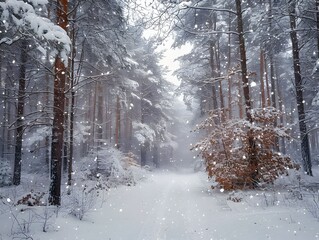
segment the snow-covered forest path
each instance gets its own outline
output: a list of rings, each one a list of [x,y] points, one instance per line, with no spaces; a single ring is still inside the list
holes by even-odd
[[[245,201],[237,203],[227,200],[227,193],[209,193],[204,176],[198,173],[174,173],[165,171],[154,173],[148,180],[133,187],[122,187],[110,191],[102,207],[88,214],[83,221],[59,218],[60,230],[52,235],[56,239],[80,239],[87,240],[91,239],[116,240],[195,240],[204,239],[208,240],[229,239],[282,239],[286,238],[293,239],[319,239],[319,228],[314,228],[313,221],[317,221],[304,210],[292,208],[285,205],[264,207],[256,206],[258,201]],[[50,239],[46,233],[46,239]]]

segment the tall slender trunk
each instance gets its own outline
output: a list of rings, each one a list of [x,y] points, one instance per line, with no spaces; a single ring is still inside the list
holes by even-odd
[[[159,141],[157,141],[154,143],[153,152],[153,162],[156,168],[159,168],[160,166],[160,161],[159,146]]]
[[[66,71],[66,67],[59,54],[56,58],[54,66],[55,73],[54,80],[54,89],[53,118],[52,134],[51,153],[51,182],[49,194],[49,203],[52,205],[61,205],[61,182],[62,158],[64,138],[64,123],[65,93]],[[68,21],[67,17],[68,5],[68,0],[57,0],[57,24],[65,30],[67,29]]]
[[[113,125],[112,119],[113,117],[113,112],[111,108],[113,102],[112,101],[111,93],[109,90],[108,95],[108,100],[107,98],[109,108],[108,109],[108,117],[109,121],[108,128],[108,132],[110,137],[109,138],[109,142],[112,143]]]
[[[246,47],[245,45],[244,32],[242,14],[241,4],[241,0],[236,0],[237,18],[237,24],[239,40],[240,59],[241,69],[241,77],[243,86],[243,90],[245,102],[245,109],[246,117],[249,122],[252,122],[251,109],[252,109],[251,102],[249,84],[249,80],[247,72],[248,72],[247,67]]]
[[[12,106],[12,100],[13,90],[12,90],[14,87],[12,83],[13,82],[6,81],[5,88],[7,89],[6,98],[7,98],[6,105],[6,126],[8,126],[8,124],[15,120],[13,119],[15,112],[16,109]],[[7,127],[6,128],[6,138],[5,136],[6,142],[6,150],[5,148],[6,154],[12,154],[13,152],[13,148],[15,135],[14,130]]]
[[[211,74],[212,78],[214,78],[216,77],[215,72],[216,70],[215,65],[216,63],[214,53],[214,49],[215,45],[212,40],[210,43],[210,50],[209,48],[210,54],[210,60]],[[211,97],[212,95],[213,110],[217,110],[218,109],[217,92],[216,88],[216,84],[213,82],[211,85],[212,93]],[[214,122],[217,124],[217,121]],[[206,86],[203,87],[206,88]],[[203,111],[203,109],[200,110]],[[204,115],[203,113],[202,115]]]
[[[276,109],[277,107],[277,94],[278,96],[277,88],[278,88],[276,83],[277,83],[275,72],[274,59],[273,53],[271,49],[270,51],[271,51],[269,55],[270,69],[271,90],[271,102],[272,107]],[[279,138],[276,136],[274,140],[274,150],[278,152],[279,152]],[[274,122],[274,127],[276,128],[278,125],[278,120],[277,118]]]
[[[69,129],[70,117],[69,119],[70,107],[70,102],[71,98],[69,93],[65,95],[65,102],[64,121],[64,135],[63,154],[62,159],[63,159],[62,163],[62,167],[63,173],[67,173],[68,162],[69,152]],[[69,89],[69,84],[70,78],[68,77],[66,77],[67,82],[66,83],[65,90]],[[68,66],[68,73],[70,69]]]
[[[145,166],[147,162],[147,158],[146,160],[147,154],[147,143],[145,143],[141,145],[141,151],[140,149],[141,153],[141,166]]]
[[[269,106],[271,106],[271,101],[270,92],[269,85],[270,87],[269,81],[267,69],[267,62],[265,58],[265,54],[264,56],[264,60],[265,68],[264,66],[265,72],[264,71],[265,75],[266,89],[266,98],[267,106],[271,107]]]
[[[212,35],[210,42],[209,49],[210,59],[211,77],[214,78],[217,76],[216,73],[216,67],[217,63],[215,57],[216,44],[214,40],[213,39],[212,41],[213,37]],[[217,94],[216,83],[214,82],[210,85],[212,85],[212,92],[211,97],[212,95],[213,110],[217,110],[218,108]],[[211,17],[209,19],[209,28],[212,30],[216,30],[216,21],[213,21],[217,19],[216,13],[213,13]],[[215,119],[215,123],[217,124],[217,122]]]
[[[274,54],[272,40],[270,40],[271,44],[270,43],[269,56],[270,72],[271,92],[271,99],[272,107],[276,109],[277,107],[277,82],[276,80],[275,69]],[[268,22],[268,26],[271,31],[272,28],[273,22],[272,11],[273,13],[272,4],[272,0],[269,0]],[[278,153],[279,150],[279,138],[277,137],[275,137],[274,148]],[[277,125],[278,120],[276,119],[274,122],[274,127],[276,128],[278,124]]]
[[[289,11],[290,27],[291,28],[290,35],[292,45],[293,59],[294,76],[295,82],[295,86],[297,105],[299,122],[299,126],[301,143],[301,152],[303,161],[303,165],[304,169],[308,175],[312,176],[312,166],[310,154],[310,150],[306,123],[305,118],[305,114],[303,92],[303,88],[301,72],[299,52],[299,46],[297,34],[296,29],[297,25],[296,24],[296,4],[295,0],[288,0],[289,7]]]
[[[276,89],[276,81],[275,74],[274,59],[274,55],[272,42],[274,41],[270,40],[269,58],[270,75],[271,89],[271,97],[272,107],[276,108],[277,102],[276,96],[277,98]],[[272,24],[273,26],[272,19],[272,0],[269,0],[269,4],[268,19],[268,26],[271,31],[272,28]]]
[[[111,131],[110,127],[111,125],[110,121],[111,123],[111,118],[109,116],[110,107],[109,104],[110,106],[109,100],[110,96],[110,92],[108,91],[106,92],[105,101],[105,120],[106,118],[105,125],[105,133],[106,139],[111,139]]]
[[[48,170],[51,168],[49,167],[50,161],[50,137],[48,134],[45,138],[44,142],[45,144],[45,161],[47,169]],[[46,72],[45,77],[46,88],[46,92],[44,98],[44,102],[46,106],[49,106],[51,101],[50,102],[50,97],[49,93],[51,89],[50,88],[50,77],[48,72]],[[51,123],[51,122],[48,117],[46,122],[48,125],[49,127]],[[49,53],[47,53],[47,66],[49,62]]]
[[[2,118],[1,124],[0,122],[1,129],[0,142],[1,140],[0,151],[1,157],[3,160],[6,147],[5,143],[6,141],[5,137],[6,133],[6,126],[7,106],[6,108],[7,102],[7,90],[6,87],[3,91],[4,93],[2,97],[3,100],[2,101],[3,107],[2,105],[3,110],[1,120]],[[3,58],[1,48],[0,50],[0,82],[1,86],[6,86],[5,78],[4,80],[2,77],[2,72]]]
[[[126,107],[125,116],[125,125],[124,129],[125,147],[125,152],[130,152],[131,150],[131,142],[132,134],[131,130],[132,120],[132,113],[131,106],[127,108]],[[132,101],[128,95],[130,94],[126,94],[128,97],[127,102],[131,102]]]
[[[264,52],[261,48],[260,53],[260,84],[261,100],[261,107],[264,108],[266,107],[265,91],[264,76]]]
[[[67,180],[68,186],[71,186],[72,184],[72,175],[73,169],[74,151],[73,153],[74,147],[74,118],[75,112],[74,114],[75,108],[75,92],[72,86],[71,97],[70,124],[70,145],[68,163],[68,182]]]
[[[74,152],[73,153],[74,148],[73,143],[74,145],[74,132],[75,102],[75,91],[74,87],[76,79],[75,78],[75,59],[77,51],[76,46],[76,33],[75,24],[73,24],[73,27],[71,32],[72,44],[72,50],[69,67],[70,66],[70,96],[71,99],[70,104],[70,112],[69,133],[69,154],[67,164],[67,183],[69,187],[72,185],[72,179]],[[74,11],[73,19],[74,18],[75,20],[76,16],[76,11]],[[82,53],[81,55],[80,62],[82,59]],[[80,65],[79,68],[80,70]]]
[[[231,13],[229,13],[228,24],[228,29],[229,33],[228,36],[228,48],[227,65],[227,70],[229,73],[231,66],[231,52],[232,54],[231,47],[231,33],[230,35],[231,29],[231,22],[232,18],[231,17]],[[231,83],[232,79],[232,75],[229,74],[228,79],[228,114],[229,112],[228,118],[231,119],[232,119],[232,90],[231,92],[232,87]]]
[[[218,86],[219,92],[220,110],[220,118],[223,123],[226,119],[225,105],[224,100],[223,88],[222,81],[219,81]],[[221,76],[221,70],[220,57],[219,50],[220,46],[218,40],[216,46],[214,50],[215,51],[216,67],[216,76],[219,77]]]
[[[237,80],[236,84],[238,89],[238,93],[237,98],[238,104],[239,118],[242,119],[244,118],[244,110],[243,101],[244,103],[243,98],[243,86],[242,82],[240,78],[240,74],[237,74]]]
[[[276,82],[278,94],[278,107],[281,114],[280,115],[280,125],[283,126],[285,125],[285,113],[283,97],[282,90],[281,92],[281,87],[279,87],[278,76],[277,70],[276,72]],[[285,138],[281,137],[280,140],[280,145],[279,145],[281,149],[279,150],[284,154],[286,154],[286,143]]]
[[[96,154],[96,171],[98,174],[101,170],[101,159],[100,152],[102,148],[102,143],[101,145],[103,131],[102,127],[103,121],[102,117],[103,115],[101,110],[102,98],[102,94],[101,90],[102,86],[101,87],[101,82],[95,82],[94,98],[93,107],[93,125],[92,129],[93,133],[92,132],[93,138],[93,144]]]
[[[117,148],[120,148],[120,143],[121,127],[121,112],[120,103],[120,99],[119,95],[117,95],[116,106],[116,112],[115,129],[115,144]]]
[[[145,166],[147,162],[147,151],[148,143],[146,139],[144,143],[141,143],[140,148],[141,166]],[[141,93],[141,123],[144,124],[145,122],[145,110],[146,112],[144,100],[145,86],[146,88],[144,81],[142,82]]]
[[[237,24],[239,40],[240,57],[241,65],[241,73],[245,103],[245,107],[246,119],[251,123],[253,123],[251,112],[252,108],[250,95],[249,82],[247,71],[247,63],[246,50],[244,34],[243,20],[242,15],[241,0],[236,0]],[[249,170],[252,183],[252,187],[255,187],[257,183],[258,167],[257,150],[252,129],[248,129],[249,154],[248,158],[249,164]]]
[[[98,91],[96,94],[98,95],[97,100],[97,114],[96,121],[97,119],[96,125],[97,129],[96,130],[96,136],[95,141],[97,145],[97,161],[96,159],[97,165],[97,172],[101,172],[101,165],[102,159],[100,155],[100,151],[102,150],[103,144],[103,97],[102,93],[103,93],[102,89],[102,85],[99,81],[98,87]]]
[[[315,7],[316,7],[315,11],[316,9],[316,19],[317,41],[317,59],[319,59],[319,0],[316,0]],[[314,134],[316,140],[317,140],[319,136],[319,132],[317,128],[313,134]],[[313,149],[318,149],[317,144],[315,144]],[[314,142],[318,143],[317,141]]]
[[[95,82],[94,84],[94,88],[90,90],[89,102],[88,106],[93,106],[91,107],[93,108],[89,107],[89,109],[87,119],[90,119],[91,127],[90,126],[91,133],[89,137],[90,137],[88,145],[88,149],[90,150],[95,148],[96,130],[96,124],[97,100],[98,90],[97,92],[98,86],[98,82]]]
[[[26,89],[26,74],[27,52],[27,40],[23,38],[21,45],[21,63],[19,73],[19,83],[18,98],[17,111],[16,126],[15,153],[14,165],[13,184],[15,185],[19,185],[21,181],[21,175],[22,153],[22,146],[24,127],[24,109]]]
[[[316,1],[315,5],[316,3],[316,26],[317,30],[316,28],[317,32],[317,57],[319,60],[319,0],[314,0]]]

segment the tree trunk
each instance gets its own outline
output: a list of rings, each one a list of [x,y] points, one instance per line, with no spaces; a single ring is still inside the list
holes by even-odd
[[[70,121],[69,117],[70,109],[70,100],[71,102],[70,94],[66,94],[65,97],[65,102],[64,121],[64,140],[63,153],[62,160],[63,158],[62,165],[63,173],[67,173],[68,162],[69,152],[69,147],[70,149],[69,142],[69,125]],[[69,84],[70,78],[68,77],[70,76],[66,77],[67,82],[66,83],[65,89],[69,89]],[[68,67],[68,73],[70,69]]]
[[[141,166],[145,166],[147,162],[146,156],[147,158],[147,153],[148,147],[147,149],[148,143],[146,139],[145,142],[140,144],[140,156],[141,158],[140,163],[141,161]],[[142,83],[141,100],[141,123],[144,124],[145,122],[145,112],[146,110],[144,106],[144,95],[146,86],[145,85],[144,80]]]
[[[5,144],[5,138],[4,140],[5,133],[6,111],[6,89],[4,89],[4,93],[2,99],[3,108],[2,117],[1,115],[2,122],[0,123],[0,127],[2,131],[1,130],[0,141],[0,156],[2,160],[4,158]],[[5,83],[3,79],[2,78],[2,52],[0,48],[0,82],[1,86],[5,86]]]
[[[72,88],[71,93],[71,100],[70,125],[70,145],[68,163],[68,186],[71,186],[72,184],[72,179],[73,165],[74,153],[73,155],[74,143],[74,123],[75,99],[75,92]]]
[[[261,96],[261,107],[264,108],[266,107],[265,91],[264,80],[264,52],[261,48],[260,53],[260,86],[261,90],[260,88]]]
[[[98,95],[97,100],[97,114],[96,121],[97,119],[96,125],[97,129],[96,130],[96,136],[95,141],[97,145],[97,161],[96,159],[97,165],[97,173],[100,173],[102,169],[101,168],[102,157],[100,155],[101,149],[102,151],[103,143],[103,104],[102,85],[99,81],[98,86],[98,91],[96,94]]]
[[[251,123],[253,123],[251,112],[252,109],[250,96],[249,81],[247,71],[247,66],[246,49],[244,35],[243,21],[242,17],[241,0],[236,0],[237,22],[239,41],[240,56],[241,66],[241,73],[245,103],[245,107],[246,119]],[[252,187],[255,187],[257,183],[258,168],[258,164],[256,144],[254,139],[253,132],[250,128],[248,131],[249,153],[248,159],[249,163],[249,171],[251,175]]]
[[[230,31],[231,33],[231,28],[232,18],[231,13],[229,13],[228,24],[228,32],[229,30],[228,39],[228,45],[227,66],[227,70],[228,74],[230,72],[231,64],[231,55],[232,51],[231,44],[231,36]],[[228,83],[228,119],[232,119],[232,90],[231,92],[232,87],[231,83],[232,79],[232,75],[229,74],[227,79]]]
[[[276,72],[276,83],[278,95],[278,107],[281,114],[280,117],[280,123],[281,127],[285,126],[284,106],[283,95],[281,89],[281,87],[279,87],[278,76],[277,70]],[[281,137],[280,139],[280,143],[279,145],[281,149],[279,150],[284,154],[286,154],[286,145],[285,138]]]
[[[317,57],[319,60],[319,0],[316,0],[316,20],[317,36]]]
[[[216,47],[215,41],[211,40],[213,39],[213,36],[211,36],[210,44],[209,49],[210,59],[211,77],[213,78],[217,77],[216,72],[217,59],[215,59],[215,52],[214,50]],[[216,85],[216,84],[213,80],[213,83],[211,83],[212,87],[212,95],[213,110],[217,111],[218,109],[217,92]],[[211,31],[216,30],[216,20],[216,13],[212,13],[212,15],[209,19],[209,27]],[[215,124],[219,123],[216,121],[217,119],[215,120]],[[205,114],[200,114],[203,116]],[[201,110],[202,112],[203,113],[203,110]]]
[[[220,109],[220,116],[221,122],[225,122],[226,118],[226,114],[225,107],[224,99],[223,88],[222,81],[219,81],[218,86],[219,91]],[[216,67],[216,76],[219,77],[221,76],[221,68],[220,57],[220,53],[219,55],[220,49],[219,43],[218,41],[214,50],[215,51]]]
[[[299,125],[301,144],[301,151],[304,169],[308,175],[312,176],[312,166],[310,154],[310,150],[306,124],[305,117],[304,101],[303,94],[303,88],[301,72],[299,52],[299,47],[297,34],[296,30],[296,5],[295,0],[288,0],[289,7],[288,5],[289,10],[290,28],[291,26],[290,36],[292,44],[293,60],[294,75],[295,81],[295,86],[297,105],[298,111]]]
[[[271,106],[271,100],[270,93],[269,84],[269,80],[267,70],[267,62],[265,58],[265,54],[264,56],[264,60],[265,68],[264,66],[265,71],[265,75],[266,89],[266,94],[267,106]]]
[[[246,49],[244,35],[243,23],[241,5],[241,0],[236,0],[237,18],[237,22],[239,41],[240,58],[241,66],[241,77],[243,86],[243,90],[245,102],[245,109],[246,117],[249,122],[252,122],[251,111],[252,107],[251,106],[250,92],[249,85],[249,81],[247,72],[248,72],[247,68],[247,64]]]
[[[24,121],[24,109],[26,89],[26,74],[27,52],[27,40],[23,38],[21,45],[21,63],[19,73],[19,81],[18,100],[17,111],[16,126],[15,153],[14,165],[13,184],[15,185],[20,185],[21,177],[22,152],[22,148]]]
[[[159,162],[160,163],[159,147],[159,143],[157,140],[154,144],[153,151],[153,162],[156,168],[159,168],[160,166]]]
[[[95,82],[94,90],[92,90],[90,91],[92,96],[89,100],[90,101],[89,106],[92,106],[92,111],[90,107],[90,109],[88,112],[88,119],[91,119],[91,131],[89,144],[89,148],[90,150],[92,146],[95,151],[97,147],[96,144],[96,137],[97,133],[96,128],[97,121],[96,123],[97,115],[96,117],[97,108],[98,86],[99,82]]]
[[[120,141],[121,125],[121,112],[120,99],[119,95],[117,95],[116,108],[116,113],[115,130],[115,146],[118,148],[120,148]]]
[[[130,105],[127,109],[126,107],[125,118],[125,152],[130,152],[132,149],[132,129],[132,108]],[[127,101],[128,103],[132,102],[132,100],[128,95],[130,94],[127,94],[128,98]]]
[[[212,40],[211,42],[210,40],[210,60],[211,74],[212,78],[214,78],[216,77],[215,72],[216,70],[215,65],[216,63],[214,57],[214,49],[215,45]],[[217,95],[216,85],[214,82],[210,85],[212,85],[212,94],[213,110],[218,110],[218,106]],[[217,124],[217,121],[215,121],[215,124]],[[202,116],[205,114],[201,114]],[[203,109],[200,110],[203,111]],[[205,86],[204,87],[205,89]],[[201,103],[202,105],[202,102]]]
[[[146,156],[147,158],[147,144],[145,141],[145,143],[141,145],[141,166],[145,166],[147,161]]]
[[[53,121],[52,132],[51,155],[51,182],[49,194],[49,203],[52,205],[61,205],[61,178],[62,158],[64,138],[63,139],[64,131],[64,117],[65,93],[66,71],[67,70],[62,60],[59,55],[56,58],[54,66],[55,73],[54,80],[54,90]],[[65,30],[67,29],[68,21],[67,17],[68,5],[68,0],[57,0],[57,24]]]
[[[237,99],[238,103],[238,106],[239,118],[242,119],[244,118],[244,110],[243,101],[244,103],[243,98],[243,85],[240,78],[240,74],[237,74],[236,84],[238,89]]]
[[[272,40],[270,40],[271,42],[269,52],[270,75],[271,89],[271,97],[272,107],[276,109],[277,107],[277,89],[275,72],[274,59],[274,53],[273,49]],[[269,0],[268,22],[268,23],[270,31],[272,28],[273,22],[272,24],[273,19],[272,14],[272,0]],[[279,152],[279,138],[277,137],[275,137],[274,150],[278,152]],[[274,127],[276,128],[278,124],[277,123],[277,118],[274,122]]]

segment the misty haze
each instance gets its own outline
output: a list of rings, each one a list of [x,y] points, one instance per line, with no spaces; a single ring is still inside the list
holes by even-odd
[[[267,239],[313,240],[319,238],[319,1],[307,0],[0,0],[0,240],[246,240]]]

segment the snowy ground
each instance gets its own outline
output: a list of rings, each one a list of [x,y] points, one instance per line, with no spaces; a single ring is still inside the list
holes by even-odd
[[[34,224],[29,234],[35,240],[89,240],[93,239],[110,240],[196,240],[203,239],[207,240],[236,239],[252,240],[259,239],[301,239],[305,240],[319,239],[319,222],[302,204],[293,204],[295,200],[287,199],[283,202],[285,193],[274,192],[267,197],[260,192],[244,193],[243,198],[239,203],[227,199],[229,195],[225,193],[209,191],[203,174],[199,173],[185,172],[175,173],[167,171],[153,173],[149,179],[132,187],[123,186],[109,191],[105,197],[105,201],[97,206],[97,208],[87,213],[82,221],[66,213],[61,208],[58,218],[51,222],[52,225],[46,233],[41,232],[41,225]],[[12,220],[8,212],[3,212],[0,216],[1,225],[0,230],[0,239],[13,239],[7,235],[11,232]],[[240,199],[240,194],[232,199]],[[28,239],[20,237],[19,239]]]

